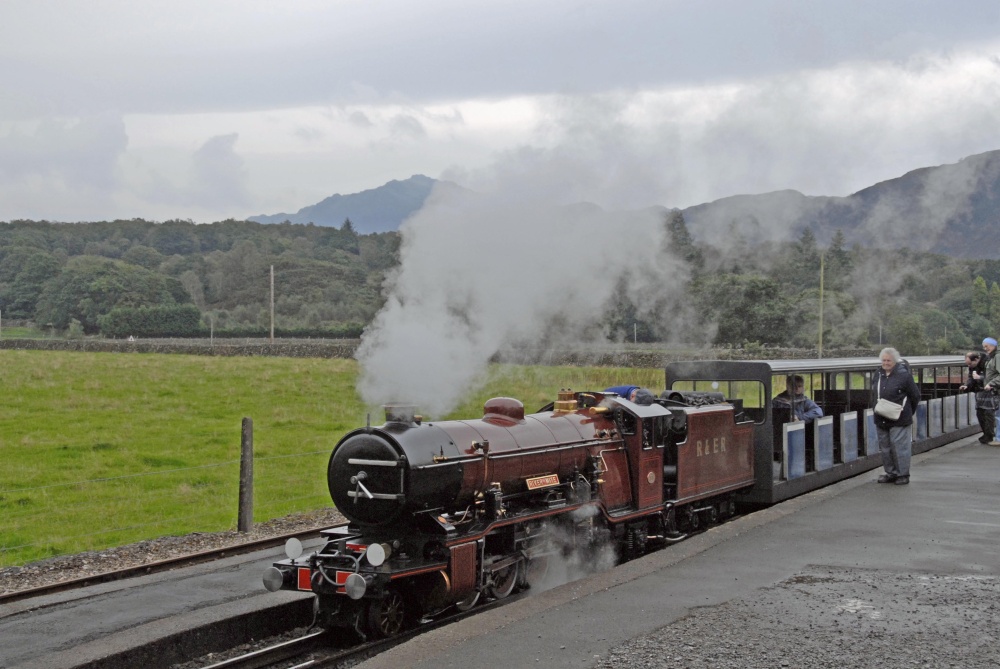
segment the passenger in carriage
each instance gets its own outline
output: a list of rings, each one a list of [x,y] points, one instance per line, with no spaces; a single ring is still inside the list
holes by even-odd
[[[772,400],[772,408],[791,409],[795,420],[808,421],[824,416],[822,408],[804,394],[804,379],[800,374],[786,377],[786,390],[775,396]]]

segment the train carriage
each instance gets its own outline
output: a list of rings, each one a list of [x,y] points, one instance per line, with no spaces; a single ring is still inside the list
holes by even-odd
[[[740,406],[753,423],[757,480],[755,487],[740,496],[740,502],[756,505],[773,504],[882,465],[874,430],[871,380],[880,363],[877,358],[750,361],[698,361],[670,363],[665,369],[667,393],[677,390],[719,392]],[[958,391],[968,371],[962,356],[918,356],[905,358],[923,398],[913,417],[913,453],[919,453],[978,432],[973,396]],[[823,409],[824,417],[813,421],[794,421],[788,409],[774,408],[772,400],[784,386],[787,376],[801,375],[805,382],[805,393]]]

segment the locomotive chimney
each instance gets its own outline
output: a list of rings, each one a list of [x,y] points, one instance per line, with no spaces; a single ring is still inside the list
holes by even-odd
[[[384,405],[385,417],[386,423],[401,423],[409,425],[418,422],[418,418],[415,414],[416,407],[412,405],[397,404],[399,405]]]

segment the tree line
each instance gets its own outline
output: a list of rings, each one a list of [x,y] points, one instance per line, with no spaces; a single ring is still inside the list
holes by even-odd
[[[695,242],[679,210],[666,213],[667,252],[682,262],[687,270],[681,302],[661,305],[651,312],[620,298],[610,323],[620,339],[646,341],[673,341],[730,346],[781,346],[810,349],[867,348],[890,344],[909,355],[950,353],[976,347],[984,336],[1000,334],[1000,260],[969,260],[910,250],[876,249],[846,244],[843,232],[838,230],[826,245],[821,245],[812,230],[806,227],[795,240],[783,243],[761,242],[742,234],[734,220],[725,248]]]
[[[269,267],[274,266],[276,335],[357,337],[382,306],[385,275],[398,264],[399,236],[396,232],[358,235],[348,219],[340,228],[285,223],[276,225],[230,220],[201,225],[178,220],[159,223],[137,219],[90,223],[0,222],[0,313],[4,319],[21,319],[52,332],[113,337],[142,336],[260,336],[267,333],[270,320]],[[890,343],[910,355],[961,350],[1000,330],[1000,261],[959,259],[913,251],[847,247],[839,230],[825,246],[807,228],[793,242],[764,244],[741,235],[734,224],[725,249],[695,241],[679,210],[666,212],[664,254],[671,254],[686,270],[675,279],[684,285],[667,297],[636,305],[628,299],[623,276],[620,291],[606,306],[603,327],[618,339],[720,345],[817,347],[836,348],[867,347]]]
[[[87,223],[57,223],[26,221],[0,222],[0,309],[4,318],[27,320],[53,332],[113,336],[201,336],[213,332],[219,336],[258,336],[268,329],[270,318],[269,267],[275,270],[275,314],[284,335],[357,336],[382,305],[381,286],[386,271],[397,263],[399,236],[393,233],[358,235],[348,220],[341,228],[286,224],[272,225],[230,220],[200,226],[188,221],[153,222],[137,220]]]

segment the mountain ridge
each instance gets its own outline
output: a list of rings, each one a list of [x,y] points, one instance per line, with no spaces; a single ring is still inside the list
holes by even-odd
[[[806,228],[811,229],[821,243],[828,243],[839,229],[847,242],[894,248],[911,248],[965,258],[1000,258],[1000,243],[985,244],[1000,224],[1000,149],[967,156],[956,163],[916,168],[892,179],[884,180],[846,196],[806,195],[791,188],[756,194],[737,194],[681,209],[694,240],[725,246],[739,239],[762,243],[787,240],[799,236]],[[357,233],[397,231],[404,220],[419,210],[434,188],[444,186],[471,193],[457,184],[417,174],[403,181],[393,180],[379,187],[348,195],[336,194],[291,214],[258,215],[247,219],[261,223],[293,222],[340,227],[348,217]]]

